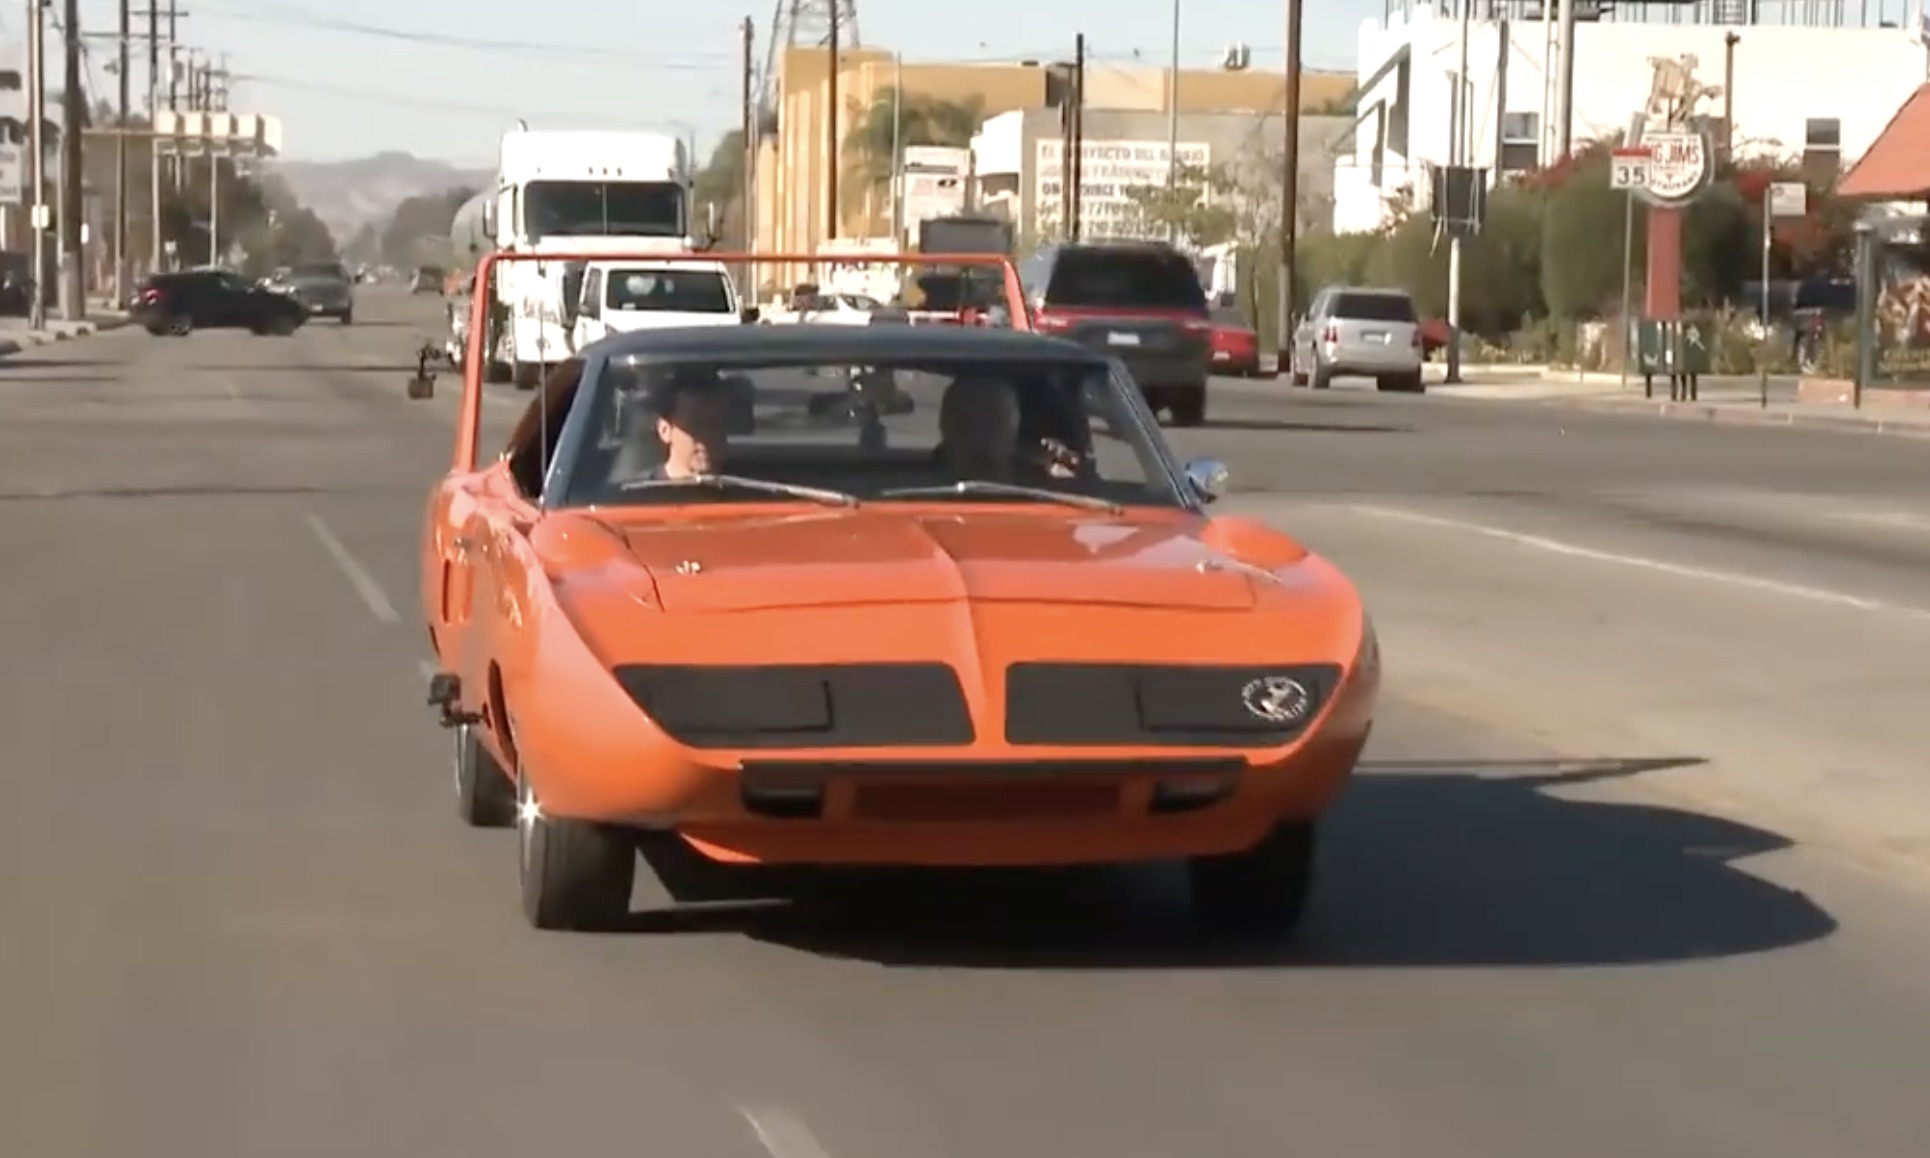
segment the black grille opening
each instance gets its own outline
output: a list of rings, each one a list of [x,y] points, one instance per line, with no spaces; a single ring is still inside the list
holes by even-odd
[[[944,664],[895,663],[851,665],[621,665],[612,674],[641,709],[678,742],[701,748],[805,748],[969,745],[976,737],[958,674]]]
[[[1180,746],[1270,746],[1289,742],[1316,721],[1338,686],[1342,671],[1333,664],[1254,666],[1079,664],[1043,662],[1017,664],[1008,669],[1006,739],[1013,744],[1079,746],[1146,744]]]

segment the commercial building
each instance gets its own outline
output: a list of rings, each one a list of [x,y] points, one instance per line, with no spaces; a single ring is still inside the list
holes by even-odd
[[[1165,113],[1099,108],[1085,114],[1079,201],[1082,233],[1087,236],[1124,236],[1144,231],[1133,201],[1134,189],[1165,186],[1172,124]],[[1055,232],[1060,214],[1063,136],[1056,108],[1010,112],[988,120],[972,143],[980,202],[1003,210],[1025,238]],[[1283,157],[1284,119],[1277,112],[1181,112],[1178,125],[1178,155],[1181,166],[1209,171],[1231,165],[1248,176],[1243,193],[1277,188],[1275,172]],[[1299,187],[1303,224],[1326,223],[1336,157],[1351,150],[1352,117],[1330,115],[1302,117]]]
[[[1491,177],[1538,168],[1559,151],[1565,123],[1575,144],[1625,133],[1649,103],[1658,61],[1691,64],[1695,83],[1720,89],[1699,106],[1718,140],[1726,133],[1737,155],[1802,156],[1825,167],[1852,163],[1874,141],[1895,109],[1926,77],[1926,48],[1920,30],[1860,22],[1873,6],[1791,0],[1704,0],[1694,3],[1599,4],[1577,0],[1571,111],[1563,117],[1559,24],[1538,0],[1477,0],[1465,25],[1454,0],[1432,4],[1388,0],[1384,16],[1364,22],[1359,34],[1359,125],[1354,153],[1335,166],[1334,228],[1342,232],[1376,229],[1401,207],[1428,205],[1431,169],[1454,161],[1453,107],[1465,36],[1465,164],[1489,169]]]
[[[832,233],[827,201],[831,164],[841,165],[837,231],[839,237],[889,236],[889,188],[843,178],[857,167],[849,153],[835,160],[829,146],[831,53],[820,47],[796,47],[781,52],[773,88],[774,122],[761,126],[756,179],[755,248],[765,252],[812,252]],[[1046,108],[1057,98],[1059,86],[1052,61],[987,64],[913,63],[876,48],[844,50],[838,57],[838,102],[842,109],[840,135],[847,134],[868,109],[900,85],[908,99],[936,99],[974,107],[982,118]],[[1132,112],[1160,114],[1173,94],[1182,113],[1226,111],[1248,114],[1245,121],[1282,107],[1285,79],[1278,73],[1212,70],[1180,71],[1176,87],[1166,69],[1089,62],[1086,71],[1087,139],[1094,142],[1106,136],[1094,123],[1103,112]],[[1302,89],[1308,110],[1341,100],[1354,83],[1351,75],[1314,73]],[[1164,127],[1149,135],[1164,144]]]

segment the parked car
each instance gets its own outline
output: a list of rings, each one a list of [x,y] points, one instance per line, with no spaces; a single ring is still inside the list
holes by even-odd
[[[1290,348],[1290,374],[1293,384],[1325,389],[1338,377],[1371,377],[1379,390],[1418,393],[1424,389],[1422,327],[1409,294],[1405,290],[1356,287],[1330,287],[1321,291],[1296,329]]]
[[[132,320],[154,335],[184,336],[195,329],[245,328],[259,334],[289,335],[306,322],[307,310],[293,297],[253,284],[229,269],[202,269],[153,275],[144,280],[131,307]]]
[[[1212,325],[1203,288],[1193,262],[1170,245],[1137,241],[1053,243],[1020,263],[1019,274],[1037,329],[1105,352],[1125,363],[1154,412],[1166,411],[1176,426],[1194,426],[1205,422]]]
[[[444,293],[445,274],[443,270],[430,266],[422,266],[414,272],[410,285],[411,294],[434,293]]]
[[[1258,377],[1260,372],[1258,332],[1237,309],[1219,308],[1212,311],[1210,358],[1213,372],[1220,375],[1242,377]]]

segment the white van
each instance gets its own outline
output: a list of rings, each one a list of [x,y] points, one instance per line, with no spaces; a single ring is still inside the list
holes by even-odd
[[[572,348],[579,351],[609,334],[656,328],[739,325],[753,319],[742,307],[726,267],[722,263],[652,262],[646,259],[597,261],[588,262],[581,271],[581,286],[570,334]]]

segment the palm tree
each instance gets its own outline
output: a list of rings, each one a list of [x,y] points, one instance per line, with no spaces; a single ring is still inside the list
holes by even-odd
[[[843,198],[847,211],[861,207],[871,213],[878,192],[889,184],[893,166],[893,147],[934,146],[967,147],[983,120],[980,98],[953,99],[906,92],[901,102],[897,89],[888,85],[876,91],[868,104],[857,109],[842,142]]]

